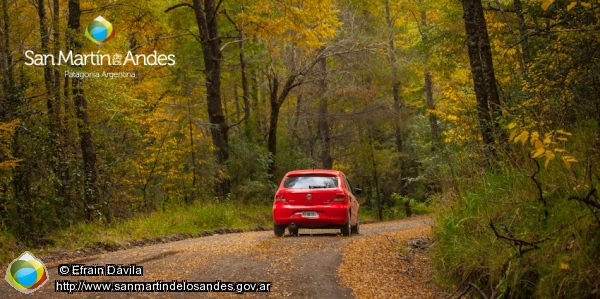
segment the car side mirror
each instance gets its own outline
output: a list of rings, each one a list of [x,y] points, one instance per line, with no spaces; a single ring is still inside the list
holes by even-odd
[[[353,193],[356,195],[358,195],[362,194],[362,189],[358,188],[355,188]]]

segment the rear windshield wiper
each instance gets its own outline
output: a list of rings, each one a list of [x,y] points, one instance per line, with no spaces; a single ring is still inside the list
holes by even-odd
[[[310,186],[309,184],[309,189],[316,189],[323,188],[327,188],[327,186]]]

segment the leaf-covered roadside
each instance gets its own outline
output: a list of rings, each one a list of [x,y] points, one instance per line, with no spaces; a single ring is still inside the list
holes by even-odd
[[[375,236],[355,239],[344,246],[342,262],[338,271],[341,284],[353,289],[353,295],[358,298],[442,298],[447,296],[444,291],[433,283],[433,271],[429,254],[431,227],[422,227],[408,230],[380,234]]]

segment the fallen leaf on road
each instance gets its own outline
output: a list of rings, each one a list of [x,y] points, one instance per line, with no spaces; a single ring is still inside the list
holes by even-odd
[[[341,284],[353,289],[353,295],[357,298],[442,298],[447,296],[443,291],[431,282],[433,271],[427,250],[426,242],[431,232],[430,227],[426,227],[382,234],[353,240],[344,246],[342,262],[338,271]]]

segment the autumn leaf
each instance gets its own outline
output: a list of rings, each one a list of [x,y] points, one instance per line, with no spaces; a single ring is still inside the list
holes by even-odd
[[[571,163],[565,160],[563,160],[563,163],[566,169],[570,171],[571,171]]]
[[[555,143],[552,140],[552,133],[546,133],[543,141],[545,145],[546,144],[550,144]]]
[[[535,148],[538,149],[542,149],[544,148],[544,144],[538,139],[536,139],[535,142]]]
[[[531,145],[535,145],[535,142],[539,140],[539,133],[537,131],[533,131],[535,132],[532,132],[530,139],[531,141]],[[537,145],[536,148],[538,148]],[[543,144],[542,145],[543,147]]]
[[[572,156],[563,156],[562,159],[566,169],[570,171],[571,171],[571,163],[575,163],[580,162]]]
[[[560,129],[556,131],[557,133],[565,135],[570,136],[573,134],[568,132],[567,132],[561,129]]]
[[[517,133],[517,130],[513,130],[513,132],[512,130],[509,136],[509,140],[515,142],[516,142],[515,138]]]
[[[526,131],[522,131],[515,139],[514,142],[521,141],[522,145],[524,145],[527,141],[529,137],[529,132],[525,130]]]
[[[555,1],[553,0],[546,0],[541,4],[541,8],[545,11],[548,10],[549,6]]]
[[[531,158],[535,159],[540,157],[545,154],[545,150],[546,151],[543,147],[532,151],[531,156],[532,154]]]

